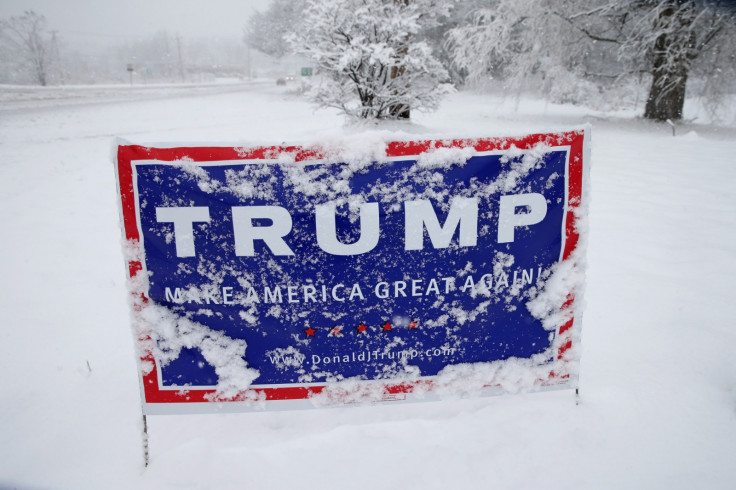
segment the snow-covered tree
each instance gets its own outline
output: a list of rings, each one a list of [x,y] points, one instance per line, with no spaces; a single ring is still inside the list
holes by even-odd
[[[615,5],[611,10],[620,18],[628,13],[631,17],[624,28],[622,37],[618,40],[620,57],[633,70],[643,70],[651,75],[651,84],[646,104],[644,117],[657,120],[677,120],[682,118],[687,81],[698,58],[718,43],[718,38],[733,28],[734,16],[714,3],[701,0],[637,0],[625,5]]]
[[[0,21],[0,43],[6,56],[14,62],[30,70],[35,81],[44,87],[48,81],[48,74],[52,44],[52,35],[47,29],[45,17],[30,10],[18,17],[12,17]]]
[[[425,27],[417,36],[417,38],[425,41],[429,44],[433,51],[433,55],[440,61],[448,72],[453,85],[462,85],[465,81],[466,71],[458,68],[453,61],[454,54],[446,42],[447,34],[453,29],[465,23],[469,13],[480,6],[485,0],[447,0],[452,2],[451,4],[452,8],[447,12],[443,11],[437,17],[435,25]]]
[[[581,60],[590,43],[584,34],[571,28],[568,22],[557,13],[564,9],[569,2],[562,0],[495,0],[471,11],[467,23],[451,30],[448,35],[448,44],[452,50],[454,63],[468,74],[470,81],[482,84],[492,78],[501,78],[507,87],[519,91],[526,86],[537,85],[549,96],[556,88],[556,82],[563,78],[569,87],[572,78],[582,75]]]
[[[436,108],[441,98],[453,89],[448,83],[448,73],[433,55],[430,46],[416,37],[419,30],[435,24],[437,15],[447,11],[446,1],[438,0],[309,0],[303,15],[302,28],[290,36],[289,41],[296,52],[310,58],[315,62],[319,75],[314,80],[308,96],[321,106],[338,108],[348,115],[368,119],[387,119],[408,118],[410,109],[429,110]]]
[[[573,100],[586,93],[596,94],[599,88],[593,83],[601,80],[593,74],[595,63],[603,58],[605,67],[619,79],[635,74],[649,74],[651,82],[644,114],[646,118],[660,120],[681,119],[687,80],[693,69],[699,71],[698,60],[726,63],[723,68],[729,67],[727,56],[702,56],[709,51],[726,47],[735,26],[733,11],[720,7],[717,1],[699,0],[494,0],[490,5],[473,11],[469,24],[452,30],[448,39],[455,55],[455,62],[477,80],[494,75],[501,76],[510,86],[521,87],[535,80],[546,95],[555,95],[558,100],[570,95]],[[705,71],[712,67],[705,64]]]
[[[250,18],[246,26],[243,40],[250,47],[268,55],[280,58],[289,52],[290,48],[285,38],[289,34],[300,29],[302,15],[305,5],[304,0],[273,0],[268,9],[262,12],[255,12]]]

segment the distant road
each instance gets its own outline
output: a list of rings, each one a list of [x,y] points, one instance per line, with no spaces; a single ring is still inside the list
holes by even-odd
[[[83,85],[42,87],[38,86],[0,85],[0,114],[50,110],[84,105],[114,103],[134,101],[213,95],[253,90],[273,86],[274,80],[261,79],[256,81],[197,84],[181,84],[117,85]]]

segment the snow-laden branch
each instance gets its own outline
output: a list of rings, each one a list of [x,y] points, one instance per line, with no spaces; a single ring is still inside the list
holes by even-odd
[[[372,119],[394,119],[409,109],[432,110],[451,88],[445,81],[450,78],[443,66],[434,58],[428,45],[415,37],[422,28],[429,26],[444,8],[438,2],[426,0],[407,2],[397,2],[382,0],[332,0],[307,2],[301,30],[289,36],[289,42],[297,52],[310,58],[316,63],[318,70],[309,91],[310,98],[322,106],[338,108],[351,116]]]

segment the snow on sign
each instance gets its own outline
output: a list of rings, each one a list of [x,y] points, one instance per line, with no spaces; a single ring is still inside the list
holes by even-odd
[[[583,256],[581,236],[586,210],[586,129],[513,138],[418,141],[367,141],[311,146],[228,147],[118,144],[116,162],[134,325],[139,348],[144,414],[280,408],[435,397],[451,393],[485,393],[576,386]]]

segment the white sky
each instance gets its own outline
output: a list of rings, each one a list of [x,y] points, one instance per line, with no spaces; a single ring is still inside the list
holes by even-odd
[[[272,0],[0,0],[0,18],[19,16],[27,9],[46,16],[49,30],[57,30],[64,41],[74,44],[82,42],[103,44],[144,38],[163,30],[186,37],[242,37],[243,29],[250,14],[256,10],[265,10]]]

